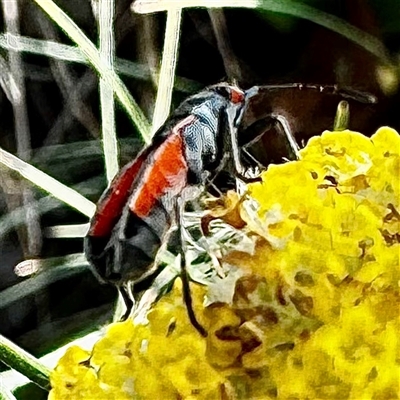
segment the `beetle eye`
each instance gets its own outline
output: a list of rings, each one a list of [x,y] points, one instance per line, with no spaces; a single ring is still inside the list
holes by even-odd
[[[215,92],[220,95],[227,99],[230,99],[230,88],[226,86],[215,86],[214,89]]]

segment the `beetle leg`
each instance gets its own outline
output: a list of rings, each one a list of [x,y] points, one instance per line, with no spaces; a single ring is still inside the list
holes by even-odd
[[[238,142],[238,134],[237,136],[238,127],[234,123],[235,115],[236,111],[229,110],[227,111],[228,121],[229,134],[228,136],[229,144],[228,148],[230,152],[233,162],[235,173],[238,177],[243,175],[244,168],[241,163],[240,158],[240,152]]]
[[[209,188],[213,188],[215,192],[219,194],[220,198],[221,196],[222,198],[223,194],[219,188],[214,184],[214,182],[218,176],[224,169],[230,157],[228,153],[223,153],[222,158],[217,167],[213,172],[212,176],[206,176],[205,179],[204,190],[207,192]]]
[[[227,112],[228,126],[229,130],[228,141],[229,147],[228,145],[229,152],[228,156],[232,157],[235,177],[241,180],[245,183],[261,182],[261,177],[255,177],[253,178],[245,176],[244,173],[245,169],[241,163],[240,156],[240,151],[238,141],[238,126],[234,123],[236,116],[237,110],[228,110]],[[226,156],[224,154],[224,159]]]
[[[270,116],[276,121],[276,122],[282,130],[296,159],[300,159],[299,151],[300,149],[298,144],[292,132],[292,130],[288,121],[285,117],[281,115],[274,114]]]
[[[261,182],[262,180],[263,179],[259,176],[255,177],[247,177],[242,174],[238,172],[236,172],[235,175],[235,177],[239,179],[245,183],[247,184],[252,183]]]
[[[259,171],[264,171],[266,168],[245,148],[242,148],[241,150],[245,155],[245,156],[249,158],[254,165],[256,165],[257,166],[253,168],[255,169],[258,168]]]
[[[186,267],[186,262],[183,250],[181,253],[181,276],[182,284],[183,298],[186,306],[189,319],[191,323],[196,329],[203,337],[207,337],[207,333],[205,329],[198,321],[195,315],[192,302],[192,298],[190,290],[189,281],[189,276]]]
[[[125,284],[122,284],[118,286],[118,290],[122,297],[124,301],[126,307],[126,311],[125,312],[122,316],[119,321],[122,322],[126,320],[127,320],[131,313],[134,305],[134,302],[131,297],[131,292],[130,288],[128,288],[129,283]]]
[[[207,333],[203,326],[199,323],[195,315],[193,307],[191,294],[190,290],[189,279],[189,275],[186,266],[186,248],[184,239],[183,228],[183,214],[185,201],[182,198],[178,197],[176,201],[176,223],[180,239],[181,244],[180,248],[180,252],[181,258],[180,257],[181,267],[181,275],[183,298],[186,306],[189,319],[191,323],[203,337],[207,337]]]

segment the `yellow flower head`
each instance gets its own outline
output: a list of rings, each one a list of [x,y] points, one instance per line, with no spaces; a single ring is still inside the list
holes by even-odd
[[[110,325],[106,334],[89,353],[75,347],[69,349],[53,372],[51,399],[262,399],[399,399],[400,353],[399,338],[400,324],[399,262],[400,240],[400,136],[389,128],[382,128],[370,139],[352,131],[328,132],[312,139],[300,153],[300,160],[270,167],[262,176],[262,182],[249,185],[246,199],[229,203],[229,214],[234,216],[236,227],[239,216],[246,225],[241,230],[257,241],[253,255],[237,250],[224,256],[220,263],[236,267],[236,279],[220,279],[220,285],[207,288],[192,284],[195,315],[208,332],[207,338],[202,338],[190,324],[182,298],[180,280],[176,281],[173,290],[162,298],[149,313],[147,324],[135,324],[131,321]],[[204,295],[213,300],[204,303]],[[221,218],[228,213],[218,211]],[[232,294],[225,296],[229,286]]]

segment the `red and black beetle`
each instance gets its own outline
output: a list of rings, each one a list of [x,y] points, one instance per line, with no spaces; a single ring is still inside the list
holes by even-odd
[[[129,291],[132,283],[137,284],[156,272],[159,266],[154,262],[159,249],[166,239],[173,224],[181,228],[179,219],[184,202],[194,196],[194,189],[203,187],[211,176],[220,169],[229,170],[237,176],[242,174],[236,136],[236,131],[249,98],[257,92],[255,88],[245,91],[233,85],[222,83],[210,87],[184,101],[172,114],[154,136],[152,143],[139,154],[137,158],[122,168],[100,199],[85,240],[85,253],[95,275],[102,281],[115,284],[119,289],[125,301],[127,309],[122,319],[126,319],[130,314],[133,304]],[[206,333],[196,320],[191,307],[188,280],[185,269],[184,253],[182,256],[182,276],[184,296],[191,322],[204,336]]]
[[[218,173],[223,170],[246,181],[242,169],[239,145],[259,140],[266,128],[259,129],[256,125],[250,127],[245,138],[237,139],[237,131],[249,99],[260,91],[308,90],[333,94],[363,103],[375,103],[375,97],[363,92],[352,90],[340,90],[335,86],[289,84],[255,87],[245,91],[234,85],[223,83],[209,87],[184,101],[172,114],[154,136],[152,143],[139,154],[137,158],[122,168],[100,199],[85,240],[85,253],[95,275],[102,281],[115,284],[120,290],[126,305],[125,319],[129,316],[133,306],[131,295],[135,295],[135,286],[158,272],[159,267],[155,261],[160,247],[166,241],[173,225],[177,227],[183,244],[181,218],[185,201],[192,198]],[[271,110],[264,119],[264,125],[276,125],[287,143],[292,156],[296,157],[298,148],[290,121],[284,114],[275,113]],[[181,249],[181,261],[183,292],[191,322],[202,335],[207,336],[204,328],[197,322],[192,307],[183,249]]]

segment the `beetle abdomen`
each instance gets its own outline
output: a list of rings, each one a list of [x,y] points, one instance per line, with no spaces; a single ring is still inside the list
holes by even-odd
[[[128,281],[137,282],[142,280],[154,272],[156,265],[153,265],[158,251],[171,225],[171,219],[162,202],[158,201],[146,218],[141,218],[127,210],[127,215],[123,215],[114,229],[113,234],[106,238],[90,236],[86,237],[86,252],[89,261],[96,275],[100,280],[113,283],[118,284]]]

